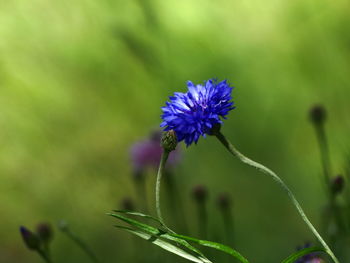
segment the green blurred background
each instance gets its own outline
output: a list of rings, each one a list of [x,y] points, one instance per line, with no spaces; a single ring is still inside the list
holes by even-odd
[[[315,102],[324,104],[328,113],[326,130],[329,138],[333,173],[343,173],[350,148],[349,128],[350,58],[349,3],[345,0],[246,1],[210,0],[195,1],[183,0],[172,1],[70,0],[51,1],[43,0],[5,0],[0,3],[0,201],[1,214],[0,235],[0,262],[38,262],[40,258],[23,247],[18,228],[21,224],[33,228],[37,222],[48,221],[54,224],[61,219],[67,220],[75,232],[80,234],[94,249],[103,262],[135,262],[134,238],[112,227],[117,222],[104,214],[118,206],[121,198],[136,196],[132,183],[129,150],[131,144],[144,137],[160,123],[161,106],[174,91],[186,91],[186,80],[200,83],[209,78],[228,79],[235,88],[233,94],[236,107],[223,126],[223,131],[243,153],[275,170],[290,186],[317,227],[320,223],[320,211],[326,199],[322,183],[320,158],[313,128],[308,119],[308,110]],[[278,262],[306,240],[312,241],[313,237],[285,195],[271,179],[233,159],[213,137],[200,140],[197,146],[183,147],[183,160],[175,170],[187,211],[183,218],[196,230],[189,193],[192,186],[198,183],[206,184],[210,192],[209,208],[211,229],[222,231],[219,214],[214,201],[217,192],[230,192],[234,200],[235,248],[253,262]],[[85,257],[66,237],[56,231],[52,251],[55,262],[85,262]],[[186,262],[145,242],[144,249],[153,253],[153,262]],[[151,171],[148,178],[150,205],[152,205],[154,177]],[[164,207],[165,219],[170,220],[169,209]],[[221,242],[220,237],[212,236],[213,240]]]

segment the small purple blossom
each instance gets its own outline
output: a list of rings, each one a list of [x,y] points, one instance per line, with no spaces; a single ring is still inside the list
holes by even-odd
[[[295,263],[322,263],[322,259],[316,254],[318,253],[310,253],[298,259]],[[307,242],[302,246],[298,246],[297,249],[298,250],[302,250],[302,249],[311,247],[311,244]]]
[[[228,84],[226,80],[219,82],[211,79],[202,84],[195,85],[190,81],[187,82],[188,92],[184,93],[176,92],[173,96],[169,97],[170,101],[166,102],[166,106],[161,108],[163,112],[162,117],[163,121],[160,126],[164,127],[164,131],[173,130],[177,133],[178,142],[184,140],[187,146],[191,145],[194,141],[196,144],[200,136],[205,136],[215,124],[221,124],[222,122],[221,118],[225,119],[230,110],[234,109],[231,94],[233,88]]]
[[[162,133],[159,131],[155,131],[151,133],[150,137],[143,140],[137,142],[132,145],[130,152],[131,162],[135,173],[142,173],[145,169],[150,168],[157,169],[160,161],[161,155],[163,150],[160,144],[161,137]],[[170,153],[167,165],[169,167],[176,165],[180,159],[180,151],[177,149]]]

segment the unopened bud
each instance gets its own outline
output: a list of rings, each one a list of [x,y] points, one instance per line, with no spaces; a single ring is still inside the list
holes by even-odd
[[[40,248],[40,240],[37,235],[32,232],[23,226],[20,227],[20,232],[23,240],[27,247],[32,250],[39,250]]]
[[[134,203],[132,199],[127,197],[121,200],[121,207],[123,210],[130,211],[134,211],[135,209]]]
[[[341,175],[337,175],[336,177],[332,178],[331,183],[331,190],[333,194],[337,194],[341,193],[344,187],[345,183],[344,177]]]
[[[192,195],[195,200],[200,203],[205,202],[208,196],[208,192],[206,187],[202,185],[196,185],[192,190]]]
[[[37,225],[36,232],[40,239],[44,242],[48,243],[53,237],[53,230],[50,224],[46,223],[41,223]]]
[[[174,151],[177,145],[177,138],[176,134],[174,130],[170,130],[165,132],[164,132],[161,139],[161,145],[164,150],[168,152]]]
[[[230,197],[227,193],[224,193],[220,194],[217,198],[217,204],[219,208],[223,210],[227,210],[231,205],[231,202]]]
[[[310,119],[314,124],[319,125],[323,123],[325,121],[326,117],[326,112],[325,108],[321,105],[314,105],[310,110]]]

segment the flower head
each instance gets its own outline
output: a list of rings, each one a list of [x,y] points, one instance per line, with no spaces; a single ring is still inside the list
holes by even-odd
[[[326,119],[326,114],[327,116],[326,110],[323,105],[319,104],[315,104],[309,111],[310,119],[315,125],[319,125],[323,124],[323,123]]]
[[[217,200],[217,204],[220,209],[224,210],[228,210],[230,208],[231,204],[231,199],[229,194],[225,193],[222,193],[218,195]]]
[[[207,188],[203,185],[197,185],[192,188],[192,196],[196,202],[201,203],[205,202],[207,200],[208,196],[208,192]]]
[[[164,131],[173,130],[177,133],[178,142],[184,140],[187,146],[191,145],[194,141],[196,144],[200,136],[205,136],[215,124],[222,123],[221,117],[225,119],[225,117],[230,110],[234,109],[231,94],[233,87],[230,87],[226,80],[220,82],[210,79],[203,84],[205,85],[195,85],[190,81],[187,82],[188,92],[184,93],[176,92],[173,96],[169,97],[170,101],[166,102],[166,106],[161,108],[163,112],[162,117],[163,121],[160,126],[164,127]]]
[[[332,178],[330,186],[333,194],[337,194],[341,193],[344,188],[345,182],[345,180],[343,176],[342,175],[338,175],[333,178]]]

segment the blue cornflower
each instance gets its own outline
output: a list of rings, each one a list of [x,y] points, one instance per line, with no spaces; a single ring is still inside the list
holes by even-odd
[[[195,85],[190,81],[187,82],[188,92],[184,93],[176,92],[173,96],[169,97],[170,101],[166,102],[166,106],[161,108],[163,112],[162,117],[163,121],[160,126],[165,127],[164,131],[175,130],[179,142],[184,140],[187,146],[191,145],[194,141],[196,144],[200,136],[205,136],[215,124],[222,123],[221,118],[227,119],[225,117],[230,110],[234,109],[231,94],[233,87],[230,87],[226,80],[220,82],[210,79],[203,84],[205,85]]]

